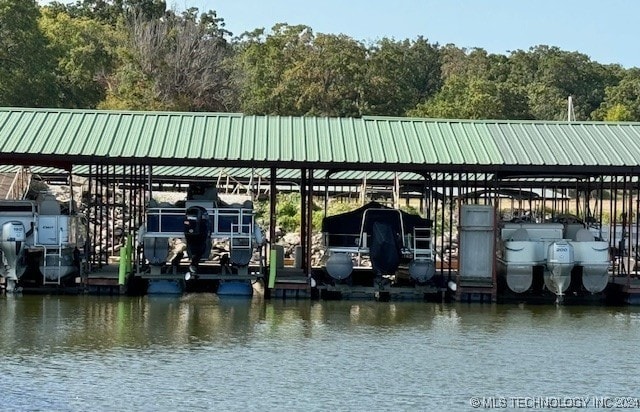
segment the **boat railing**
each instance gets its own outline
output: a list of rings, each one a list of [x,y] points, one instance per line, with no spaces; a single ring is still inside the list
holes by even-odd
[[[369,253],[369,246],[371,235],[363,231],[360,235],[354,234],[324,233],[324,244],[326,248],[335,253],[352,253],[365,254]],[[415,227],[410,234],[405,235],[403,248],[403,254],[413,256],[413,258],[433,259],[433,246],[432,229],[428,227]]]
[[[37,213],[37,210],[35,202],[28,200],[0,200],[0,211],[3,216],[11,216],[9,217],[19,216],[21,217],[27,215],[31,216],[34,220]]]
[[[330,248],[340,248],[344,247],[349,248],[357,248],[360,243],[360,235],[354,234],[330,233],[324,233],[324,243],[325,247]]]
[[[253,245],[252,244],[252,224],[231,224],[231,230],[230,239],[232,248],[242,248],[251,249]]]
[[[254,223],[254,213],[253,209],[243,208],[215,208],[206,208],[209,218],[212,237],[231,237],[233,233],[236,237],[240,234],[252,235],[252,230]],[[145,236],[150,237],[167,237],[171,238],[184,236],[184,223],[186,208],[149,208],[147,211],[147,222]]]

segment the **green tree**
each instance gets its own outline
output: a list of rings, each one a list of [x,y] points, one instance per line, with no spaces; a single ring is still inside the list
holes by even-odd
[[[452,75],[446,80],[442,89],[431,99],[424,103],[418,105],[415,109],[408,112],[410,116],[441,118],[474,119],[495,119],[502,118],[503,112],[503,104],[499,97],[499,90],[496,83],[482,78]]]
[[[366,48],[360,43],[344,35],[330,35],[320,34],[316,36],[308,26],[291,26],[284,24],[277,24],[267,36],[262,29],[243,34],[238,40],[236,60],[237,79],[241,93],[240,97],[242,111],[246,113],[261,114],[335,116],[360,116],[363,111],[363,93],[366,75]]]
[[[112,52],[115,46],[115,36],[111,27],[98,21],[84,17],[74,18],[62,11],[44,7],[40,25],[49,42],[52,55],[57,56],[56,79],[59,89],[59,105],[71,108],[94,108],[105,98],[105,90],[106,76],[113,70],[113,61]]]
[[[605,91],[605,97],[600,107],[594,112],[593,117],[598,120],[617,121],[640,121],[640,69],[635,68],[629,70],[617,85],[607,87]]]
[[[83,17],[109,24],[114,26],[123,19],[123,17],[135,15],[147,20],[151,20],[163,17],[166,11],[166,0],[76,0],[76,2],[65,5],[60,2],[53,2],[51,6],[56,10],[63,11],[73,17]]]
[[[440,54],[437,45],[432,45],[425,38],[419,37],[414,41],[408,40],[400,41],[384,38],[371,46],[369,50],[367,81],[367,86],[364,92],[366,106],[365,110],[367,114],[394,116],[403,115],[418,104],[433,96],[440,88],[442,84]]]
[[[504,82],[507,78],[509,71],[508,60],[506,56],[495,54],[490,54],[482,48],[474,48],[469,50],[449,44],[440,50],[442,65],[442,76],[444,81],[452,76],[475,78],[481,78],[496,82]]]
[[[362,115],[362,104],[365,74],[365,66],[366,50],[361,44],[344,35],[331,35],[319,34],[314,39],[303,55],[283,74],[282,83],[278,86],[295,94],[294,109],[298,114],[320,116],[357,117]]]
[[[0,106],[28,106],[39,107],[56,106],[58,93],[54,74],[54,60],[48,48],[47,40],[38,26],[39,10],[35,0],[0,0]]]
[[[612,66],[604,66],[590,60],[588,56],[581,53],[563,51],[556,47],[542,46],[537,46],[526,52],[519,50],[511,53],[509,60],[511,67],[509,81],[526,91],[530,112],[533,118],[541,120],[566,120],[567,106],[567,100],[569,96],[573,97],[576,119],[583,120],[589,119],[593,111],[599,107],[604,97],[606,87],[616,84],[619,80],[619,68]]]
[[[301,25],[295,26],[284,24],[277,24],[272,29],[271,33],[265,34],[265,29],[257,29],[251,32],[246,32],[236,39],[235,77],[240,91],[241,110],[245,113],[254,114],[269,114],[300,115],[304,114],[296,106],[296,91],[290,87],[293,81],[289,81],[288,87],[284,87],[286,75],[302,60],[313,39],[313,33],[310,27]]]
[[[453,45],[447,45],[441,49],[442,75],[444,85],[435,97],[417,106],[410,114],[422,116],[485,119],[489,118],[502,119],[522,119],[530,117],[526,91],[523,87],[509,80],[511,68],[509,60],[506,56],[487,53],[484,49],[476,48],[469,50],[459,48]]]
[[[630,109],[628,109],[625,105],[621,104],[615,104],[607,110],[603,120],[608,121],[614,122],[627,121],[639,121],[636,119],[634,119],[633,114]]]

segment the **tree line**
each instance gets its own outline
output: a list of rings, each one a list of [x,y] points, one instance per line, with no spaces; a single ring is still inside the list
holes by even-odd
[[[315,33],[310,26],[278,24],[269,30],[257,29],[236,35],[225,29],[224,19],[213,11],[202,13],[195,7],[181,12],[168,9],[164,0],[79,0],[73,3],[54,2],[40,6],[35,0],[0,0],[0,106],[119,109],[173,111],[239,112],[249,114],[357,117],[367,115],[473,119],[504,119],[567,120],[567,97],[572,96],[576,120],[640,121],[640,68],[626,69],[617,64],[599,64],[583,53],[564,51],[556,47],[540,45],[502,55],[489,53],[481,48],[468,49],[434,43],[423,37],[400,40],[386,38],[366,43],[341,34]]]

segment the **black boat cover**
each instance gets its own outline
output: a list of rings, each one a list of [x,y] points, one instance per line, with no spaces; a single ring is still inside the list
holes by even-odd
[[[353,247],[358,246],[363,217],[366,211],[370,209],[377,209],[367,212],[364,230],[370,237],[373,233],[373,226],[375,222],[385,223],[391,227],[392,232],[399,236],[402,232],[399,216],[402,215],[402,220],[405,234],[412,233],[414,227],[432,227],[432,221],[419,216],[400,211],[380,204],[376,202],[372,202],[352,211],[333,216],[325,217],[322,222],[322,232],[327,234],[327,246],[336,247]]]

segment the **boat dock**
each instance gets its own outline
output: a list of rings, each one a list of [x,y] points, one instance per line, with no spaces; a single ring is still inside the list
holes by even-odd
[[[262,293],[266,299],[412,299],[472,302],[587,300],[618,304],[636,304],[640,290],[635,262],[640,261],[640,147],[628,143],[640,137],[637,125],[626,122],[566,122],[389,118],[385,117],[335,118],[247,116],[241,114],[136,112],[26,108],[1,108],[0,134],[7,144],[0,156],[7,168],[0,171],[0,252],[5,263],[0,274],[2,291],[117,293],[186,293],[202,291],[235,294]],[[600,151],[598,143],[627,151]],[[112,143],[98,152],[96,143],[108,139]],[[114,264],[118,255],[127,259],[127,266]],[[41,147],[55,147],[56,153],[42,152]],[[34,144],[20,144],[26,137]]]

